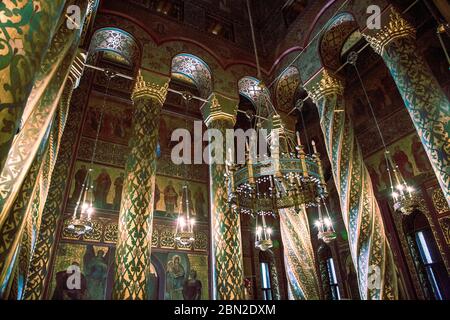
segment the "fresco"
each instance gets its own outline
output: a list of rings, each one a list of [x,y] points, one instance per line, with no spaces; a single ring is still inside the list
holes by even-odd
[[[407,182],[411,182],[419,175],[430,173],[432,169],[426,153],[417,135],[413,133],[387,147],[390,152],[393,160],[399,168],[399,170]],[[372,155],[365,161],[376,191],[382,191],[389,187],[390,187],[389,177],[387,173],[386,163],[383,150],[382,150]]]
[[[125,177],[123,168],[122,169],[94,164],[92,167],[93,171],[94,187],[94,207],[99,209],[112,210],[119,210],[124,181]],[[90,163],[81,161],[77,161],[75,165],[75,169],[69,196],[69,202],[74,205],[78,199],[87,172],[90,167]]]
[[[184,180],[161,176],[157,176],[155,190],[156,190],[155,199],[155,207],[156,211],[155,215],[165,217],[176,218],[180,208],[180,201],[185,202],[186,194],[182,192],[182,188],[185,182]],[[189,203],[190,211],[195,218],[200,221],[206,221],[208,214],[208,196],[207,185],[202,183],[187,181],[188,189],[188,194],[187,194]]]
[[[50,285],[50,299],[55,300],[106,300],[111,299],[114,274],[114,248],[104,246],[84,245],[80,244],[62,243],[59,247],[54,267],[53,276]],[[68,267],[74,265],[78,266],[81,273],[81,285],[79,290],[70,290],[67,286],[68,278],[71,274],[68,271]]]
[[[127,145],[131,135],[132,123],[133,108],[131,104],[120,103],[111,100],[107,100],[103,114],[103,118],[100,130],[99,137],[102,140]],[[87,137],[95,138],[99,126],[103,103],[103,97],[94,96],[91,100],[83,130],[83,135]]]
[[[204,255],[196,255],[184,253],[153,253],[157,260],[164,266],[165,278],[164,300],[206,300],[209,298],[208,281],[208,258]]]

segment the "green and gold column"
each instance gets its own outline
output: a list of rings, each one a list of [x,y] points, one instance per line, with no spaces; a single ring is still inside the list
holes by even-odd
[[[217,300],[244,300],[244,279],[242,247],[240,215],[232,211],[228,203],[228,192],[225,178],[226,168],[224,163],[210,163],[210,188],[211,210],[212,243],[213,273],[213,297]],[[209,131],[209,142],[211,143],[216,134],[221,136],[223,140],[222,150],[215,149],[215,152],[223,152],[222,159],[226,159],[226,147],[225,145],[226,129],[234,129],[236,117],[238,101],[213,93],[210,98],[209,103],[205,103],[201,109],[206,125]],[[212,150],[209,151],[211,156]]]
[[[135,85],[132,95],[135,111],[133,119],[133,131],[130,143],[131,150],[126,163],[126,178],[123,189],[119,220],[118,241],[116,251],[116,273],[115,284],[113,294],[115,300],[147,300],[147,287],[151,264],[150,260],[153,219],[156,166],[156,151],[158,139],[158,132],[161,109],[166,98],[169,79],[153,76],[152,83],[144,81],[144,77],[140,74]]]
[[[280,209],[279,211],[281,236],[283,244],[286,273],[288,282],[288,289],[289,299],[294,300],[320,300],[320,294],[319,283],[316,270],[315,257],[313,247],[311,241],[311,236],[306,209],[304,207],[298,211],[294,208]],[[272,121],[271,134],[274,133],[279,139],[279,149],[282,154],[287,152],[287,134],[285,127],[279,115],[274,115]]]
[[[376,201],[371,180],[363,159],[362,152],[356,139],[352,123],[346,111],[343,93],[344,89],[342,81],[325,70],[306,84],[305,88],[317,106],[328,155],[330,159],[334,179],[339,196],[343,218],[348,234],[350,250],[358,277],[360,296],[365,300],[398,299],[398,280],[396,275],[393,254],[389,245],[378,204]]]
[[[292,208],[288,209],[283,209],[279,210],[281,234],[284,248],[284,255],[288,288],[289,300],[320,300],[320,292],[317,273],[315,267],[315,257],[311,242],[310,230],[306,210],[302,210],[298,213]]]
[[[36,73],[39,69],[63,10],[65,0],[25,0],[23,1],[1,1],[0,6],[0,47],[3,47],[0,51],[0,170],[2,169],[18,126],[29,95],[31,91]]]
[[[450,205],[450,103],[424,59],[419,52],[416,44],[414,27],[399,14],[392,6],[385,26],[377,32],[364,36],[376,52],[380,54],[390,71],[425,149],[446,199]]]

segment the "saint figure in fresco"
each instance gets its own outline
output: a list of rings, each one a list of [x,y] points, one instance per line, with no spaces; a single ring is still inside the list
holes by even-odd
[[[164,190],[164,200],[166,212],[167,215],[173,215],[175,211],[175,209],[177,205],[178,195],[174,187],[173,188],[173,183],[170,179],[167,185]]]
[[[96,255],[94,250],[93,245],[87,245],[86,252],[83,258],[84,266],[84,272],[86,277],[87,283],[88,299],[93,300],[105,300],[106,285],[108,273],[108,255],[102,250],[98,250]]]
[[[160,190],[157,183],[155,183],[155,188],[154,205],[154,206],[155,211],[160,200]]]
[[[87,283],[85,275],[80,271],[80,284],[79,288],[69,288],[69,284],[76,284],[70,280],[74,276],[74,272],[69,270],[64,270],[56,273],[55,280],[56,278],[56,287],[52,296],[51,300],[85,300],[87,297]],[[80,267],[79,262],[72,262],[72,266]]]
[[[184,300],[201,300],[202,290],[202,285],[201,281],[197,279],[197,274],[196,270],[192,269],[190,272],[189,277],[185,282],[183,286],[183,296]]]
[[[114,208],[115,210],[119,210],[120,208],[120,206],[122,194],[124,182],[124,173],[120,173],[120,176],[115,179],[114,183],[115,189],[114,204]]]
[[[168,293],[171,300],[183,300],[183,287],[185,280],[185,269],[181,263],[181,259],[179,255],[174,255],[172,260],[168,262],[167,273],[167,282],[168,280],[167,289]]]
[[[95,182],[94,195],[95,203],[96,207],[103,208],[107,209],[106,208],[107,204],[107,196],[109,192],[111,185],[111,179],[109,175],[106,170],[107,169],[102,169],[101,172],[97,178]]]
[[[204,211],[205,205],[204,207],[205,201],[205,199],[202,191],[200,187],[198,187],[194,196],[195,202],[195,210],[197,217],[201,218],[205,218],[206,216],[205,209]]]
[[[399,146],[396,146],[394,150],[393,159],[395,163],[398,167],[404,179],[408,180],[414,177],[413,167],[407,155],[404,151],[401,150]]]
[[[71,197],[72,201],[78,201],[78,199],[82,190],[82,186],[86,177],[87,173],[87,170],[85,165],[81,165],[81,168],[77,170],[77,171],[74,176],[75,184],[75,186]]]
[[[415,135],[413,138],[411,148],[411,155],[412,153],[417,167],[420,172],[428,172],[432,170],[431,163],[430,165],[429,159],[419,138]]]

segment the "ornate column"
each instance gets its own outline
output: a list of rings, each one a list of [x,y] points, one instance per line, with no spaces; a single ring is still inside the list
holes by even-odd
[[[58,112],[54,113],[46,133],[41,142],[31,166],[22,184],[15,200],[10,210],[5,212],[5,220],[0,229],[0,279],[3,288],[10,280],[7,272],[14,264],[16,259],[20,258],[19,270],[18,274],[25,283],[31,257],[37,240],[35,236],[39,232],[43,208],[46,201],[57,156],[68,113],[68,105],[74,86],[78,84],[78,80],[82,73],[86,56],[81,50],[72,64],[63,95],[58,106]],[[26,125],[23,130],[28,130]],[[33,133],[32,128],[29,133]],[[21,295],[16,297],[20,299]]]
[[[210,163],[210,188],[211,210],[212,245],[213,273],[213,297],[217,300],[244,300],[244,276],[241,231],[240,216],[232,211],[228,203],[228,198],[227,187],[225,177],[226,169],[224,163]],[[231,99],[213,92],[210,98],[210,102],[203,105],[201,109],[206,125],[209,131],[209,143],[214,138],[214,134],[221,135],[223,138],[222,158],[226,160],[226,153],[225,138],[227,129],[234,129],[236,118],[238,100]],[[216,148],[214,152],[220,152]]]
[[[424,59],[420,54],[416,44],[414,27],[401,16],[395,9],[391,7],[389,18],[384,27],[378,32],[364,36],[376,52],[380,54],[391,73],[426,151],[446,199],[450,205],[450,111],[450,103]]]
[[[305,88],[316,104],[319,112],[320,120],[328,155],[330,159],[334,179],[339,196],[343,218],[348,234],[350,248],[354,265],[357,272],[361,299],[398,299],[398,286],[393,255],[387,239],[380,210],[376,201],[370,176],[364,164],[361,150],[355,136],[352,124],[345,110],[345,101],[343,95],[344,86],[341,80],[331,75],[327,71],[323,71],[308,83]]]
[[[26,0],[24,1],[1,1],[0,6],[0,42],[3,49],[0,54],[0,171],[4,164],[13,139],[19,124],[22,113],[31,90],[36,72],[38,71],[51,39],[55,28],[58,23],[65,1],[61,0],[48,1],[44,0]]]
[[[126,163],[126,179],[124,185],[119,220],[118,241],[116,251],[116,275],[114,291],[114,298],[122,300],[147,300],[147,282],[150,269],[151,244],[153,220],[155,179],[156,171],[156,152],[161,108],[166,98],[169,79],[153,77],[153,83],[146,82],[140,73],[132,94],[132,98],[135,108],[133,119],[133,131],[130,143],[131,150]]]
[[[279,211],[280,219],[280,225],[284,251],[284,255],[288,285],[289,300],[320,300],[320,295],[317,273],[315,267],[315,257],[311,242],[309,225],[306,210],[302,210],[298,213],[293,209],[283,209]]]
[[[298,212],[293,208],[279,210],[281,238],[283,243],[285,264],[288,286],[289,299],[294,300],[320,300],[320,294],[319,283],[316,268],[314,251],[311,241],[311,236],[306,208],[302,207]],[[274,120],[272,123],[272,129],[280,139],[280,152],[288,152],[286,143],[287,133],[281,120],[280,116],[274,116]]]
[[[330,256],[331,258],[331,253],[329,247],[324,243],[323,243],[319,246],[318,251],[318,258],[319,270],[322,284],[323,298],[326,300],[333,300],[333,298],[330,285],[330,275],[328,269],[327,261]]]

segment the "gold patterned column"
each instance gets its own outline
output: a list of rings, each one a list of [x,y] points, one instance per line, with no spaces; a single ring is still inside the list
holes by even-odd
[[[279,209],[281,234],[284,248],[284,255],[288,285],[289,300],[320,300],[320,295],[317,273],[315,267],[315,257],[311,242],[309,225],[306,210],[302,210],[298,213],[293,209]]]
[[[15,1],[7,0],[0,2],[0,46],[3,50],[0,50],[0,170],[2,169],[15,134],[32,87],[35,76],[40,67],[63,9],[65,1],[61,0],[31,0]]]
[[[283,243],[285,264],[288,286],[289,299],[294,300],[319,300],[320,296],[319,283],[316,268],[314,251],[311,241],[311,236],[306,209],[304,207],[298,212],[293,208],[283,209],[279,210],[281,238]],[[286,143],[288,134],[280,117],[276,114],[273,118],[271,131],[275,131],[280,140],[280,152],[284,153],[288,152]]]
[[[39,300],[44,298],[44,288],[49,275],[51,257],[55,249],[57,230],[59,218],[62,216],[64,203],[63,204],[64,195],[68,182],[66,177],[69,176],[75,146],[75,142],[81,128],[83,111],[86,107],[89,96],[88,92],[93,78],[94,72],[86,70],[85,75],[78,89],[72,94],[73,89],[72,84],[76,87],[78,80],[77,72],[72,72],[60,102],[59,111],[60,124],[68,123],[65,127],[64,132],[53,172],[49,191],[42,214],[40,230],[36,240],[35,249],[31,261],[25,288],[25,294],[24,299],[29,300]]]
[[[242,247],[240,216],[232,211],[228,203],[228,198],[227,187],[225,177],[226,169],[224,163],[212,163],[210,166],[210,180],[211,214],[213,273],[213,297],[217,300],[244,300],[244,279]],[[234,129],[238,102],[213,92],[209,103],[205,103],[201,109],[206,124],[210,132],[209,141],[211,141],[215,132],[223,137],[223,142],[222,157],[226,160],[226,153],[225,138],[227,129]]]
[[[379,207],[376,201],[371,180],[363,159],[362,152],[356,139],[352,123],[346,111],[343,93],[344,89],[342,81],[326,71],[322,72],[308,83],[305,88],[316,104],[319,112],[320,120],[328,155],[330,159],[334,179],[339,196],[343,218],[348,234],[350,248],[354,265],[357,272],[361,299],[373,300],[398,299],[398,285],[393,255],[387,239]]]
[[[432,72],[417,48],[414,27],[401,16],[392,6],[388,20],[383,28],[374,34],[364,35],[367,40],[376,52],[380,54],[390,71],[425,149],[448,203],[450,203],[450,103]]]
[[[135,109],[133,120],[133,131],[130,143],[131,150],[126,163],[126,179],[124,185],[119,220],[118,240],[116,252],[116,275],[114,291],[114,299],[123,300],[147,300],[147,285],[151,262],[150,262],[154,204],[154,195],[156,168],[156,152],[161,108],[166,98],[169,80],[160,78],[157,83],[150,83],[145,81],[143,76],[139,74],[132,96]]]
[[[36,155],[13,204],[9,212],[5,212],[6,218],[0,229],[0,271],[2,288],[6,287],[10,279],[8,275],[11,266],[16,265],[20,268],[16,273],[21,279],[20,283],[25,284],[29,265],[34,249],[40,227],[42,213],[47,197],[52,175],[67,117],[68,109],[67,101],[70,100],[74,85],[76,85],[83,70],[86,55],[80,51],[72,64],[61,101],[58,106],[58,111],[54,115],[42,140]],[[18,290],[16,299],[22,299],[23,287]],[[20,257],[20,264],[14,263]],[[26,125],[23,130],[28,130]]]

